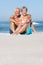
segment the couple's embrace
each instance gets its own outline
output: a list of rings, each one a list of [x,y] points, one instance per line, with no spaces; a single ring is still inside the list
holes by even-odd
[[[36,31],[33,24],[32,25],[31,19],[31,15],[29,14],[27,14],[27,8],[26,7],[22,7],[22,9],[18,8],[15,9],[14,14],[14,15],[10,17],[10,33],[13,34],[28,34],[26,35],[31,34],[32,34],[32,29],[35,33]]]

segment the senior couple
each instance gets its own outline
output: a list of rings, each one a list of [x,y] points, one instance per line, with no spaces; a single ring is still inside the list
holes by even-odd
[[[26,12],[28,11],[26,7],[22,7],[20,10],[20,8],[16,8],[14,12],[14,15],[10,17],[10,34],[15,34],[13,35],[17,34],[15,35],[20,34],[26,34],[27,35],[32,34],[32,29],[36,34],[36,31],[33,24],[32,25],[31,19],[31,15]]]

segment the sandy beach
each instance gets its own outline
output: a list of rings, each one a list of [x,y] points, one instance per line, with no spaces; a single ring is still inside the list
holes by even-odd
[[[0,65],[43,65],[43,32],[38,33],[40,34],[36,34],[34,33],[30,35],[17,35],[15,36],[16,35],[11,35],[8,33],[0,33]]]

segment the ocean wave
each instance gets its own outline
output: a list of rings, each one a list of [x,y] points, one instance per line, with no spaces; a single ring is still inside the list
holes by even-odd
[[[40,23],[33,22],[34,25],[39,25]]]

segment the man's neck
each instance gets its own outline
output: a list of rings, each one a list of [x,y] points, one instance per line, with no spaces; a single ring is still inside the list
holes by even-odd
[[[17,16],[16,15],[13,17],[17,18],[21,17],[19,16],[21,15]]]

